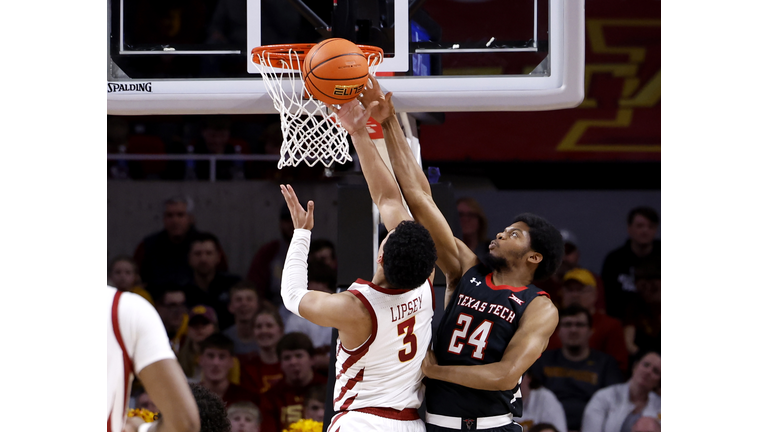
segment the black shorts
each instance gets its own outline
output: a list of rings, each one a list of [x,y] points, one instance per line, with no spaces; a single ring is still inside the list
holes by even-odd
[[[515,422],[513,422],[504,426],[487,429],[482,429],[483,432],[523,432],[523,427]],[[426,432],[456,432],[457,429],[446,428],[427,423],[426,426]],[[475,430],[477,429],[462,429],[462,431]]]

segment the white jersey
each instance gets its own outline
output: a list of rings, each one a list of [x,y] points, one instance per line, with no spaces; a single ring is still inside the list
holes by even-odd
[[[370,313],[372,321],[372,335],[362,346],[352,349],[342,346],[340,339],[337,343],[336,374],[333,405],[335,411],[349,411],[362,408],[388,408],[398,410],[419,408],[423,399],[423,393],[421,364],[428,350],[432,333],[431,321],[434,313],[435,299],[431,282],[427,281],[420,287],[410,290],[385,289],[358,278],[347,290],[361,300]]]
[[[107,333],[107,402],[108,432],[122,432],[125,420],[128,396],[134,376],[147,366],[158,361],[175,357],[161,319],[151,304],[138,295],[122,291],[115,302],[119,290],[108,286],[106,295],[108,320]],[[113,326],[113,322],[117,322],[117,327]]]

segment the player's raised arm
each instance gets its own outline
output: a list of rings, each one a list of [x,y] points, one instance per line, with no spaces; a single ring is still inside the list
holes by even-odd
[[[368,312],[352,293],[346,292],[335,294],[308,290],[307,262],[312,229],[314,225],[313,213],[314,209],[314,202],[309,200],[306,211],[301,205],[291,185],[281,185],[281,191],[289,208],[294,225],[294,233],[288,250],[281,280],[281,294],[286,308],[293,313],[321,326],[328,327],[335,327],[354,340],[359,336],[361,345],[371,333],[371,324]],[[349,346],[356,346],[353,341]]]
[[[437,364],[433,352],[429,354],[422,364],[422,369],[427,377],[481,390],[511,390],[517,385],[523,373],[527,371],[539,357],[546,348],[550,337],[558,323],[558,310],[546,296],[540,296],[533,299],[520,320],[520,326],[508,344],[501,361],[482,365],[462,366],[442,366]]]
[[[367,131],[366,126],[367,121],[371,115],[371,111],[379,104],[375,102],[364,109],[356,99],[343,105],[337,110],[332,107],[343,126],[350,135],[361,165],[362,170],[373,202],[377,205],[383,223],[388,230],[393,230],[402,220],[413,220],[403,204],[401,192],[395,179],[385,163]]]
[[[445,274],[449,282],[449,289],[454,288],[450,282],[460,277],[469,268],[477,263],[477,257],[459,240],[454,237],[449,225],[432,198],[430,185],[427,179],[412,153],[397,119],[391,100],[391,92],[384,96],[376,79],[371,76],[371,84],[364,90],[361,100],[364,106],[373,108],[371,116],[382,124],[388,153],[391,161],[395,176],[405,199],[414,218],[428,229],[435,243],[438,254],[437,264]],[[450,299],[450,292],[446,292],[446,299]]]

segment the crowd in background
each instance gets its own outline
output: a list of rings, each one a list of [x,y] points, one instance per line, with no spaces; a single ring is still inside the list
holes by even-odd
[[[109,285],[141,295],[157,308],[172,346],[190,383],[197,383],[224,399],[234,431],[280,431],[302,418],[323,421],[331,352],[331,329],[318,326],[286,311],[280,296],[280,275],[294,228],[286,207],[281,210],[279,227],[272,240],[255,251],[246,274],[231,273],[225,249],[215,234],[197,229],[191,211],[191,201],[178,196],[163,203],[163,229],[137,240],[135,249],[112,260],[108,270]],[[561,313],[559,324],[542,356],[525,375],[522,387],[525,417],[516,420],[528,431],[626,432],[660,430],[661,272],[661,246],[658,238],[659,214],[650,207],[636,207],[626,216],[627,240],[613,250],[607,251],[599,274],[579,266],[581,240],[564,226],[561,231],[565,242],[564,261],[554,276],[533,284],[547,292]],[[281,137],[268,118],[251,132],[252,141],[234,137],[230,120],[218,117],[205,118],[193,134],[136,134],[136,127],[120,117],[110,117],[109,153],[151,153],[142,141],[154,141],[157,154],[182,153],[186,147],[195,154],[277,154]],[[334,242],[328,239],[314,239],[310,248],[308,272],[309,289],[335,292],[337,264]],[[482,259],[489,249],[489,228],[483,209],[473,198],[461,198],[456,202],[464,242]],[[182,161],[130,163],[127,178],[190,180],[189,165]],[[132,393],[132,407],[154,408],[138,381]],[[225,165],[216,167],[217,179],[236,180],[233,161],[219,161]],[[254,163],[243,178],[273,178]],[[200,162],[193,166],[195,179],[207,179],[210,167]],[[108,176],[119,180],[120,166],[112,159]],[[323,170],[306,173],[320,178]]]

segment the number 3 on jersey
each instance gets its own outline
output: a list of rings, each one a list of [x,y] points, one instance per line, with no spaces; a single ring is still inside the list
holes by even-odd
[[[405,334],[403,340],[403,344],[408,346],[398,351],[398,357],[401,362],[406,362],[411,360],[415,357],[417,349],[417,337],[413,334],[415,325],[415,316],[414,316],[398,324],[397,328],[398,330],[398,336]]]
[[[474,331],[470,336],[466,343],[475,347],[472,353],[473,358],[480,360],[484,359],[484,351],[487,345],[487,341],[494,323],[488,320],[484,320]],[[461,354],[464,345],[461,341],[466,339],[473,317],[463,313],[458,316],[457,323],[458,328],[453,332],[448,350],[449,352],[457,355]]]

